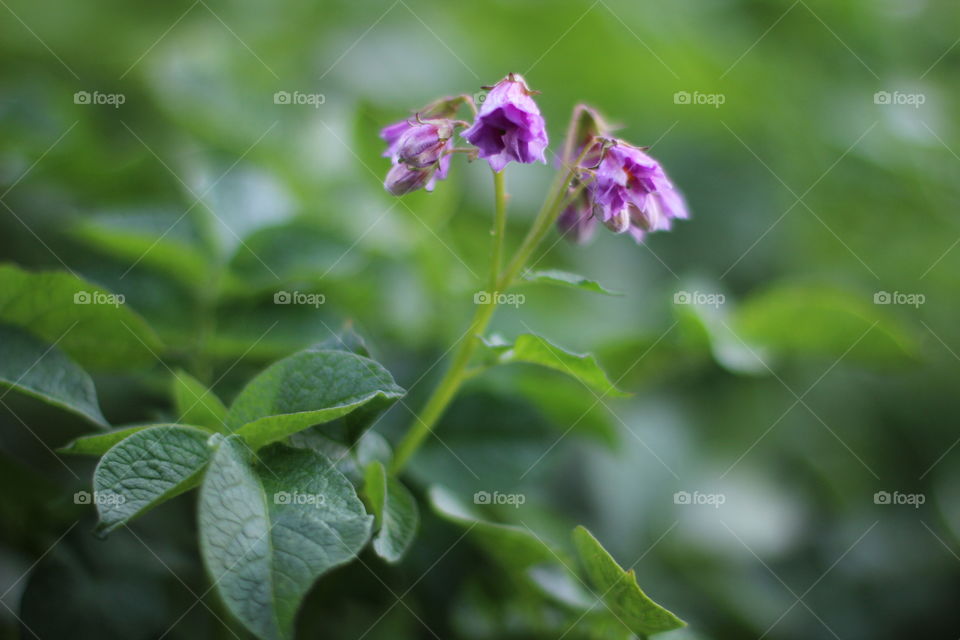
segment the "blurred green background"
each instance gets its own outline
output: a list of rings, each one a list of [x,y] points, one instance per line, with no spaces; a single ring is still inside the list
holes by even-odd
[[[187,367],[228,399],[255,371],[351,322],[410,394],[376,425],[394,442],[444,366],[437,363],[463,330],[486,268],[492,201],[488,167],[455,158],[451,176],[432,193],[393,199],[383,191],[380,128],[441,95],[476,92],[511,71],[523,73],[538,96],[556,150],[574,104],[587,101],[622,126],[620,136],[653,150],[688,199],[694,217],[640,246],[602,230],[585,248],[548,240],[535,266],[579,272],[627,295],[618,298],[528,286],[524,305],[499,311],[493,329],[508,336],[533,330],[577,351],[593,351],[631,399],[598,398],[575,382],[518,366],[474,379],[409,469],[416,488],[441,483],[467,498],[477,490],[524,493],[527,502],[497,515],[563,542],[576,522],[588,525],[647,592],[690,623],[676,638],[957,638],[960,621],[960,450],[956,433],[960,368],[958,91],[960,5],[942,0],[775,0],[388,2],[35,2],[2,0],[0,27],[0,247],[3,260],[34,269],[70,269],[118,293],[158,331],[166,346],[152,366],[100,372],[95,379],[104,413],[113,424],[170,419],[169,368]],[[41,638],[232,637],[216,622],[196,548],[192,498],[177,499],[103,542],[92,537],[93,510],[70,500],[89,485],[92,461],[60,458],[50,451],[91,428],[78,418],[10,392],[1,417],[0,625],[5,636],[20,637],[19,617]],[[577,638],[582,630],[541,620],[535,633],[524,597],[460,531],[428,514],[410,559],[389,570],[370,558],[321,579],[300,616],[302,638]],[[510,237],[518,241],[553,175],[551,166],[510,166]],[[323,292],[321,307],[273,304],[277,291]],[[879,493],[922,496],[923,505],[887,504]],[[311,104],[276,104],[275,92],[316,96]]]

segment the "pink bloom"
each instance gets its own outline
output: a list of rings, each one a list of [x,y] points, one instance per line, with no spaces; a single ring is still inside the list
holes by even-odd
[[[499,172],[512,160],[522,163],[545,162],[544,152],[548,143],[544,120],[535,102],[531,97],[532,93],[521,76],[517,74],[510,74],[491,89],[482,105],[474,123],[462,136],[479,149],[479,157],[487,159],[492,169]]]
[[[392,195],[403,195],[422,188],[432,191],[437,180],[445,178],[449,169],[454,128],[460,123],[451,119],[463,101],[463,97],[441,99],[426,107],[414,117],[390,125],[381,130],[380,136],[388,145],[383,155],[390,158],[393,164],[385,180],[384,186]]]
[[[685,202],[663,170],[659,163],[640,149],[622,141],[614,139],[595,143],[607,147],[602,153],[602,157],[587,188],[593,204],[594,214],[609,228],[616,233],[629,232],[638,243],[647,232],[670,230],[673,218],[685,219],[689,217]]]

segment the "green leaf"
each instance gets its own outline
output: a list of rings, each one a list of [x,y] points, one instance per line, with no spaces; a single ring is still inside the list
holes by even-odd
[[[566,552],[554,548],[528,528],[488,521],[479,516],[474,509],[460,501],[456,496],[446,489],[435,485],[429,489],[429,498],[434,509],[441,517],[464,528],[477,544],[497,562],[502,570],[515,579],[511,584],[527,597],[536,593],[535,601],[542,604],[544,595],[553,603],[563,605],[573,611],[573,615],[577,622],[589,613],[595,603],[587,593],[584,585],[572,571],[573,561]]]
[[[47,344],[20,328],[0,324],[0,385],[9,387],[80,415],[101,427],[109,426],[100,410],[94,385],[89,375],[54,345]]]
[[[322,342],[307,349],[307,351],[319,351],[328,350],[345,351],[370,358],[371,354],[365,340],[355,331],[351,327],[347,326],[337,333],[331,336]]]
[[[137,432],[141,431],[153,425],[138,425],[113,430],[103,433],[78,437],[63,447],[56,450],[60,453],[67,454],[102,456],[116,444]]]
[[[611,296],[623,296],[623,293],[607,289],[598,282],[580,275],[559,270],[543,270],[525,273],[523,279],[527,282],[534,284],[549,284],[569,288],[573,288]]]
[[[621,624],[625,624],[633,633],[641,637],[686,626],[684,622],[649,598],[639,587],[633,570],[624,571],[589,531],[579,525],[572,534],[578,555],[590,581],[599,597]]]
[[[160,348],[159,339],[142,318],[120,302],[117,295],[68,273],[59,271],[28,272],[14,265],[0,265],[0,321],[19,326],[45,341],[56,345],[81,366],[92,369],[128,369],[156,363],[154,353]]]
[[[229,610],[249,629],[262,640],[293,639],[295,615],[302,600],[318,577],[332,568],[352,560],[369,539],[373,516],[368,516],[350,481],[337,471],[330,461],[315,452],[276,444],[259,452],[257,463],[251,465],[248,449],[239,437],[230,436],[222,440],[214,455],[200,491],[199,512],[200,544],[205,563],[215,587]]]
[[[559,555],[541,540],[528,530],[517,526],[497,523],[485,520],[453,494],[441,486],[434,486],[429,489],[429,499],[434,510],[443,518],[468,529],[477,542],[494,558],[498,561],[503,569],[509,572],[526,570],[536,565],[556,563]]]
[[[255,449],[313,425],[329,422],[369,403],[387,404],[402,396],[404,391],[380,364],[368,358],[344,351],[313,351],[308,350],[293,355],[273,364],[255,378],[241,391],[228,412],[227,423],[231,430],[245,438],[250,446]]]
[[[729,308],[732,304],[725,302],[721,304],[675,304],[674,310],[681,332],[685,335],[687,342],[696,350],[702,349],[710,354],[717,363],[729,371],[746,375],[760,375],[769,373],[766,364],[770,355],[766,349],[734,330]]]
[[[331,279],[344,279],[354,276],[363,270],[366,264],[362,256],[350,252],[352,242],[339,239],[337,233],[310,220],[296,220],[261,229],[253,233],[245,240],[244,249],[236,252],[229,264],[230,272],[236,276],[234,280],[239,289],[227,293],[231,295],[249,295],[250,289],[267,291],[285,287],[296,283],[310,287],[328,286]]]
[[[917,342],[912,334],[886,312],[887,308],[873,302],[873,293],[856,294],[831,288],[799,285],[783,285],[752,297],[742,303],[733,319],[733,327],[747,340],[769,349],[776,354],[806,356],[819,355],[837,358],[843,356],[871,364],[902,364],[917,360]]]
[[[217,432],[227,432],[226,423],[227,409],[215,394],[192,376],[181,369],[174,374],[172,392],[174,400],[174,406],[177,416],[176,422],[204,427]]]
[[[139,431],[122,440],[108,451],[99,462],[94,473],[94,497],[100,517],[97,532],[107,533],[153,507],[195,486],[210,457],[207,441],[211,435],[198,429],[175,425],[159,425]]]
[[[566,374],[578,380],[601,396],[625,397],[631,395],[617,389],[600,366],[595,357],[590,354],[580,354],[568,351],[550,342],[543,337],[532,334],[522,334],[516,338],[515,342],[511,345],[497,338],[485,341],[484,345],[491,355],[493,364],[527,363],[543,366]]]
[[[319,426],[298,432],[289,438],[289,444],[294,447],[311,449],[330,459],[338,469],[356,485],[363,485],[366,467],[374,461],[378,461],[388,467],[392,459],[392,451],[388,442],[379,434],[372,430],[366,430],[353,445],[339,440],[321,431]]]
[[[379,525],[379,531],[373,541],[373,547],[377,554],[390,563],[399,562],[414,539],[419,523],[419,514],[416,501],[406,488],[394,477],[388,475],[382,462],[374,461],[366,468],[365,479],[365,493]]]
[[[72,231],[73,235],[90,246],[132,264],[150,267],[192,286],[205,281],[209,266],[207,258],[204,254],[200,233],[196,226],[192,215],[184,215],[183,210],[171,209],[109,211],[88,216]]]

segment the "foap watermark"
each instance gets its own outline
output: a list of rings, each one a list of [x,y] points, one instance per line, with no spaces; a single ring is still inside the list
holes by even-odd
[[[474,504],[481,505],[510,505],[518,508],[526,502],[526,498],[525,494],[519,493],[501,493],[497,491],[490,492],[484,491],[477,491],[473,497]]]
[[[489,91],[481,91],[473,94],[473,100],[474,104],[478,107],[484,103],[487,98]]]
[[[326,503],[324,494],[315,494],[301,493],[297,491],[290,492],[284,491],[274,493],[273,498],[274,504],[281,505],[304,505],[313,506],[318,508]]]
[[[320,293],[311,293],[295,291],[291,292],[285,291],[279,291],[274,293],[274,304],[289,305],[308,305],[316,308],[325,303],[325,295]]]
[[[125,298],[124,294],[107,293],[99,291],[79,291],[74,294],[73,300],[74,304],[85,305],[105,305],[117,307],[125,303]]]
[[[902,105],[911,106],[918,108],[924,104],[926,100],[925,94],[921,93],[908,93],[897,91],[892,92],[884,91],[879,91],[874,94],[874,103],[877,105]]]
[[[306,93],[298,91],[289,92],[287,91],[276,91],[273,96],[273,103],[279,105],[308,105],[318,109],[321,105],[325,104],[325,95],[321,93]]]
[[[73,100],[74,104],[83,105],[108,105],[118,109],[126,100],[125,94],[121,93],[104,93],[97,91],[90,92],[88,91],[78,91],[73,94]]]
[[[717,509],[726,502],[725,494],[721,493],[705,493],[698,491],[689,492],[687,491],[679,491],[673,494],[673,500],[675,505],[702,505],[711,506]]]
[[[676,291],[673,298],[674,304],[683,305],[696,305],[713,306],[717,308],[725,303],[725,298],[724,294],[695,291],[684,291]]]
[[[76,492],[73,497],[74,504],[83,505],[91,505],[116,506],[124,504],[127,501],[125,496],[109,490],[104,491],[93,491],[95,492],[80,491]]]
[[[474,304],[481,305],[495,304],[499,305],[512,306],[516,308],[525,303],[526,298],[524,294],[496,292],[480,291],[474,294]]]
[[[719,93],[704,93],[697,91],[692,92],[684,91],[678,91],[673,96],[674,103],[678,105],[703,105],[712,106],[717,109],[726,102],[725,94]]]
[[[911,506],[917,509],[926,502],[925,494],[921,493],[904,493],[897,491],[890,492],[886,491],[879,491],[874,494],[873,499],[874,504],[879,505],[906,505]]]
[[[913,306],[917,308],[925,303],[925,295],[921,293],[907,293],[896,291],[892,292],[882,291],[876,291],[873,298],[874,304],[883,305],[904,305]]]

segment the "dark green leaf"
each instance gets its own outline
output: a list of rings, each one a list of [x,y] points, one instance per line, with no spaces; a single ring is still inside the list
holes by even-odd
[[[574,531],[573,536],[578,555],[598,596],[622,625],[626,625],[631,631],[641,637],[682,627],[686,624],[673,614],[654,602],[639,588],[633,570],[624,571],[586,528],[579,526]]]
[[[197,429],[175,425],[160,425],[139,431],[122,440],[108,451],[99,462],[94,473],[94,487],[93,500],[96,504],[100,518],[97,531],[107,533],[153,507],[195,486],[210,457],[208,442],[210,434]]]
[[[174,401],[174,406],[177,417],[176,422],[204,427],[219,432],[226,432],[226,419],[227,409],[216,395],[188,373],[181,370],[174,373],[172,390]]]
[[[93,382],[89,375],[54,345],[47,344],[20,328],[0,324],[0,385],[6,386],[83,416],[98,426],[107,426],[107,422],[100,410]]]
[[[79,437],[57,450],[60,453],[69,454],[101,456],[111,449],[114,445],[135,433],[154,425],[139,425],[120,428],[110,431],[93,435]]]
[[[368,358],[344,351],[312,351],[308,350],[291,356],[272,365],[256,377],[241,391],[228,412],[227,423],[232,430],[246,439],[251,447],[255,449],[313,425],[329,422],[371,402],[388,403],[402,396],[404,392],[381,365]]]
[[[702,348],[709,351],[715,361],[723,367],[732,372],[751,375],[766,374],[768,370],[765,364],[769,358],[767,350],[743,335],[734,331],[733,324],[728,312],[728,308],[720,305],[698,304],[675,305],[675,311],[681,331],[694,348]]]
[[[184,210],[166,209],[104,212],[86,218],[73,231],[73,235],[92,246],[129,263],[152,267],[194,287],[205,280],[209,262],[204,254],[199,231],[195,228],[194,211],[185,216]]]
[[[477,542],[508,571],[521,571],[540,564],[551,564],[557,562],[558,554],[527,529],[516,526],[492,522],[484,519],[473,509],[443,487],[434,486],[429,489],[429,497],[434,510],[445,519],[468,529]]]
[[[143,319],[123,304],[117,295],[68,273],[59,271],[28,272],[14,265],[0,265],[0,322],[21,326],[48,343],[55,344],[81,366],[93,369],[112,369],[141,367],[155,362],[154,352],[160,348],[159,340]]]
[[[558,270],[543,270],[525,273],[523,279],[528,282],[535,284],[541,283],[554,285],[568,288],[572,288],[613,296],[622,296],[622,293],[610,290],[604,287],[596,281],[577,274],[567,272]]]
[[[366,468],[365,479],[365,492],[378,523],[379,530],[373,541],[373,547],[377,554],[391,563],[399,562],[414,539],[419,523],[419,514],[415,498],[409,492],[395,477],[388,475],[382,462],[374,461]]]
[[[917,359],[917,347],[915,337],[886,312],[887,307],[874,303],[874,293],[855,294],[826,287],[784,285],[754,296],[743,302],[734,317],[732,327],[745,338],[778,354],[808,356],[815,354],[836,358],[843,356],[868,363],[901,364]],[[875,295],[884,300],[881,292]]]
[[[496,338],[484,342],[494,364],[524,363],[538,365],[558,371],[575,378],[594,391],[602,396],[624,397],[629,395],[614,386],[593,355],[570,352],[550,342],[544,338],[533,334],[521,334],[512,345]]]
[[[199,517],[201,550],[215,587],[229,610],[248,628],[262,640],[289,639],[293,637],[294,619],[301,601],[316,579],[332,568],[350,561],[368,541],[373,518],[367,514],[351,483],[324,457],[312,451],[275,445],[260,452],[256,464],[251,464],[249,450],[240,438],[232,435],[223,440],[214,455],[200,492]]]
[[[379,434],[371,430],[364,432],[355,443],[351,445],[336,439],[321,431],[318,426],[291,435],[289,442],[292,446],[311,449],[330,459],[341,473],[348,477],[356,485],[363,485],[365,468],[375,460],[389,466],[392,459],[392,453],[389,443]]]
[[[265,290],[281,288],[297,284],[311,288],[326,285],[330,279],[345,278],[354,275],[365,267],[361,256],[351,251],[351,241],[339,240],[328,228],[324,228],[309,220],[296,220],[258,230],[245,241],[245,248],[236,252],[229,265],[231,273],[236,275],[237,290],[228,292],[232,295],[249,295],[250,288]]]
[[[364,339],[349,326],[344,328],[339,332],[318,344],[307,349],[307,351],[317,351],[330,350],[345,351],[370,358],[371,354]]]

